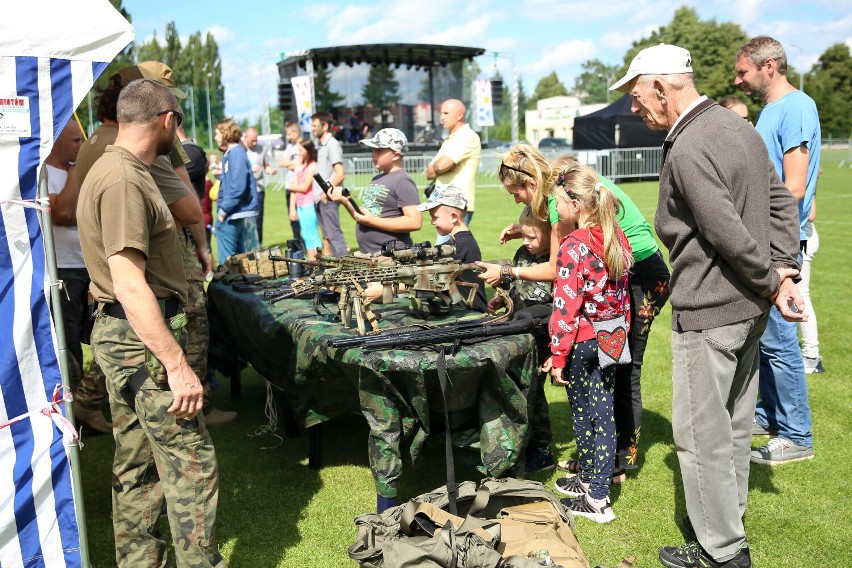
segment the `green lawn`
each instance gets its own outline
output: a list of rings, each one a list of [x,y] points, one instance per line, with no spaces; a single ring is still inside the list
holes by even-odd
[[[353,517],[375,509],[375,493],[366,457],[367,424],[356,414],[323,425],[322,469],[316,472],[307,467],[307,436],[280,441],[269,435],[251,436],[266,423],[264,408],[267,387],[250,368],[243,372],[243,399],[234,403],[228,400],[228,380],[220,377],[217,405],[240,411],[236,423],[212,428],[220,465],[220,493],[217,541],[231,568],[250,567],[353,566],[345,551],[354,536]],[[852,263],[848,226],[852,207],[852,169],[829,156],[824,161],[824,173],[820,183],[818,228],[822,245],[813,265],[812,292],[820,324],[821,349],[827,374],[809,376],[817,459],[772,469],[754,465],[746,524],[755,566],[779,568],[852,566],[852,531],[844,520],[852,502],[846,476],[850,454],[845,437],[852,432],[852,387],[846,370],[852,368],[849,314],[852,309],[847,278],[835,274]],[[613,566],[627,554],[635,555],[638,568],[658,567],[657,548],[683,542],[677,523],[685,509],[678,465],[672,443],[669,330],[667,308],[653,329],[648,348],[643,379],[645,415],[640,446],[640,471],[612,491],[617,521],[603,526],[584,519],[577,519],[577,536],[593,564]],[[112,438],[87,436],[81,457],[92,563],[97,567],[114,565],[110,507]],[[521,210],[503,190],[492,185],[478,190],[478,207],[472,226],[485,258],[511,258],[516,245],[497,245],[498,231],[517,218]],[[414,496],[445,483],[443,438],[432,440],[418,465],[407,464],[400,486],[402,499]],[[569,407],[564,390],[547,385],[557,455],[563,459],[573,452]],[[265,221],[266,245],[285,241],[290,235],[282,192],[268,192]],[[622,185],[649,219],[653,218],[658,184],[645,182]],[[457,480],[480,477],[457,449]],[[435,239],[427,218],[415,241]],[[353,224],[347,216],[343,224],[351,246],[355,246]],[[551,486],[555,474],[539,479]]]

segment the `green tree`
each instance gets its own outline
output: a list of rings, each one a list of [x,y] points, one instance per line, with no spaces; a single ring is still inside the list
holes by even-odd
[[[388,64],[373,65],[369,70],[367,81],[362,89],[362,96],[366,104],[370,104],[378,108],[385,108],[392,104],[396,104],[399,100],[400,96],[398,92],[399,88],[399,83],[395,78],[394,73]]]
[[[608,90],[609,86],[618,77],[619,65],[607,65],[597,59],[593,59],[582,63],[583,72],[575,79],[574,88],[574,94],[580,98],[583,104],[605,103],[611,101],[611,95]]]
[[[334,109],[344,100],[343,96],[336,92],[331,90],[330,83],[330,77],[326,68],[322,66],[318,66],[314,72],[314,95],[316,100],[315,108],[315,112],[326,112],[333,113]]]
[[[555,71],[541,78],[535,88],[533,94],[527,102],[527,109],[534,109],[539,100],[557,96],[566,96],[570,93],[559,79]]]
[[[821,55],[811,71],[805,76],[804,86],[807,93],[815,100],[819,114],[823,138],[835,137],[844,138],[852,137],[852,57],[849,46],[842,43],[838,43],[831,46]]]
[[[648,37],[636,41],[625,56],[623,64],[618,72],[618,76],[623,76],[633,58],[640,50],[661,43],[673,44],[689,50],[693,58],[694,80],[699,92],[717,100],[725,95],[734,95],[746,98],[734,84],[736,52],[750,39],[738,24],[727,22],[720,23],[713,20],[701,20],[694,8],[681,7],[675,13],[671,22],[667,25],[662,26]],[[747,101],[751,115],[756,114],[760,107],[755,101]]]
[[[136,49],[137,59],[138,62],[151,61],[164,61],[165,52],[164,48],[160,44],[157,37],[157,33],[155,30],[151,41],[137,45]]]

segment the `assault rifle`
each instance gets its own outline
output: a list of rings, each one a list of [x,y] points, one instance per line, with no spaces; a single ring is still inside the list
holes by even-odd
[[[313,176],[319,186],[327,196],[331,188],[330,184],[325,180],[322,177],[318,172]],[[360,208],[356,202],[351,196],[350,192],[345,186],[342,190],[342,195],[348,198],[355,211],[359,214],[364,214]]]
[[[384,260],[380,256],[364,257],[349,256],[337,258],[318,255],[316,262],[279,257],[273,260],[317,265],[326,269],[322,273],[291,282],[293,297],[313,296],[317,310],[321,289],[337,288],[340,293],[339,305],[341,322],[348,329],[354,314],[360,334],[365,334],[368,321],[373,332],[379,332],[378,324],[370,306],[371,301],[365,290],[369,283],[379,282],[383,285],[382,297],[384,303],[391,303],[400,283],[405,284],[415,309],[448,310],[452,304],[461,302],[471,308],[478,285],[455,281],[459,274],[467,270],[482,271],[475,263],[461,263],[452,258],[454,247],[446,245],[436,248],[422,242],[416,253],[408,253],[403,250],[394,249],[399,259],[393,256]],[[458,286],[468,288],[468,293],[463,296]]]
[[[327,346],[337,348],[356,347],[366,349],[402,348],[407,346],[418,347],[425,344],[456,343],[466,340],[527,333],[539,328],[547,326],[553,309],[545,304],[517,312],[513,320],[501,323],[489,323],[491,319],[428,327],[412,327],[387,330],[377,334],[351,338],[327,340]]]

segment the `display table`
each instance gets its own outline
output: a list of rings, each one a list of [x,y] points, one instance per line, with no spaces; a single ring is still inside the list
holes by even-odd
[[[333,301],[320,309],[324,314],[318,316],[310,300],[288,299],[270,305],[260,292],[237,292],[224,280],[211,283],[208,289],[211,346],[224,347],[248,361],[263,378],[282,389],[298,425],[306,429],[348,412],[361,412],[370,427],[368,443],[369,461],[379,495],[396,497],[396,482],[402,472],[402,454],[408,454],[415,461],[428,435],[443,428],[443,402],[436,371],[437,351],[429,349],[417,350],[394,349],[378,351],[327,347],[327,340],[354,336],[357,332],[343,328],[335,318],[338,306]],[[481,459],[479,470],[490,476],[502,476],[522,457],[527,439],[533,382],[542,380],[537,370],[535,342],[529,334],[493,338],[473,345],[464,345],[455,353],[447,346],[446,361],[450,383],[447,398],[453,442],[456,447],[478,448]],[[382,329],[425,322],[407,308],[407,301],[399,299],[395,304],[374,306]],[[447,316],[428,318],[428,325],[450,322],[470,313],[459,311]]]

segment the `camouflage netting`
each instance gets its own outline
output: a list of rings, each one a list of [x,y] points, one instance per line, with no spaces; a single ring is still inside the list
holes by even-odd
[[[311,301],[291,299],[268,305],[261,292],[237,293],[224,281],[212,282],[208,290],[212,349],[230,349],[251,363],[259,374],[282,389],[301,427],[310,427],[350,411],[361,412],[370,426],[368,445],[370,463],[379,495],[396,496],[396,481],[402,472],[402,454],[416,460],[428,435],[442,427],[443,404],[436,370],[437,352],[430,350],[401,350],[367,351],[356,348],[336,349],[325,346],[328,339],[350,337],[355,333],[334,321],[338,305],[330,301],[317,316]],[[450,379],[449,408],[455,446],[479,448],[482,472],[493,477],[504,475],[521,457],[529,434],[528,421],[532,381],[541,379],[536,370],[536,346],[530,334],[500,337],[463,347],[454,355],[447,354],[446,359]],[[422,323],[400,300],[396,304],[374,306],[383,329]],[[458,311],[448,317],[428,319],[430,325],[452,321],[471,312]]]

